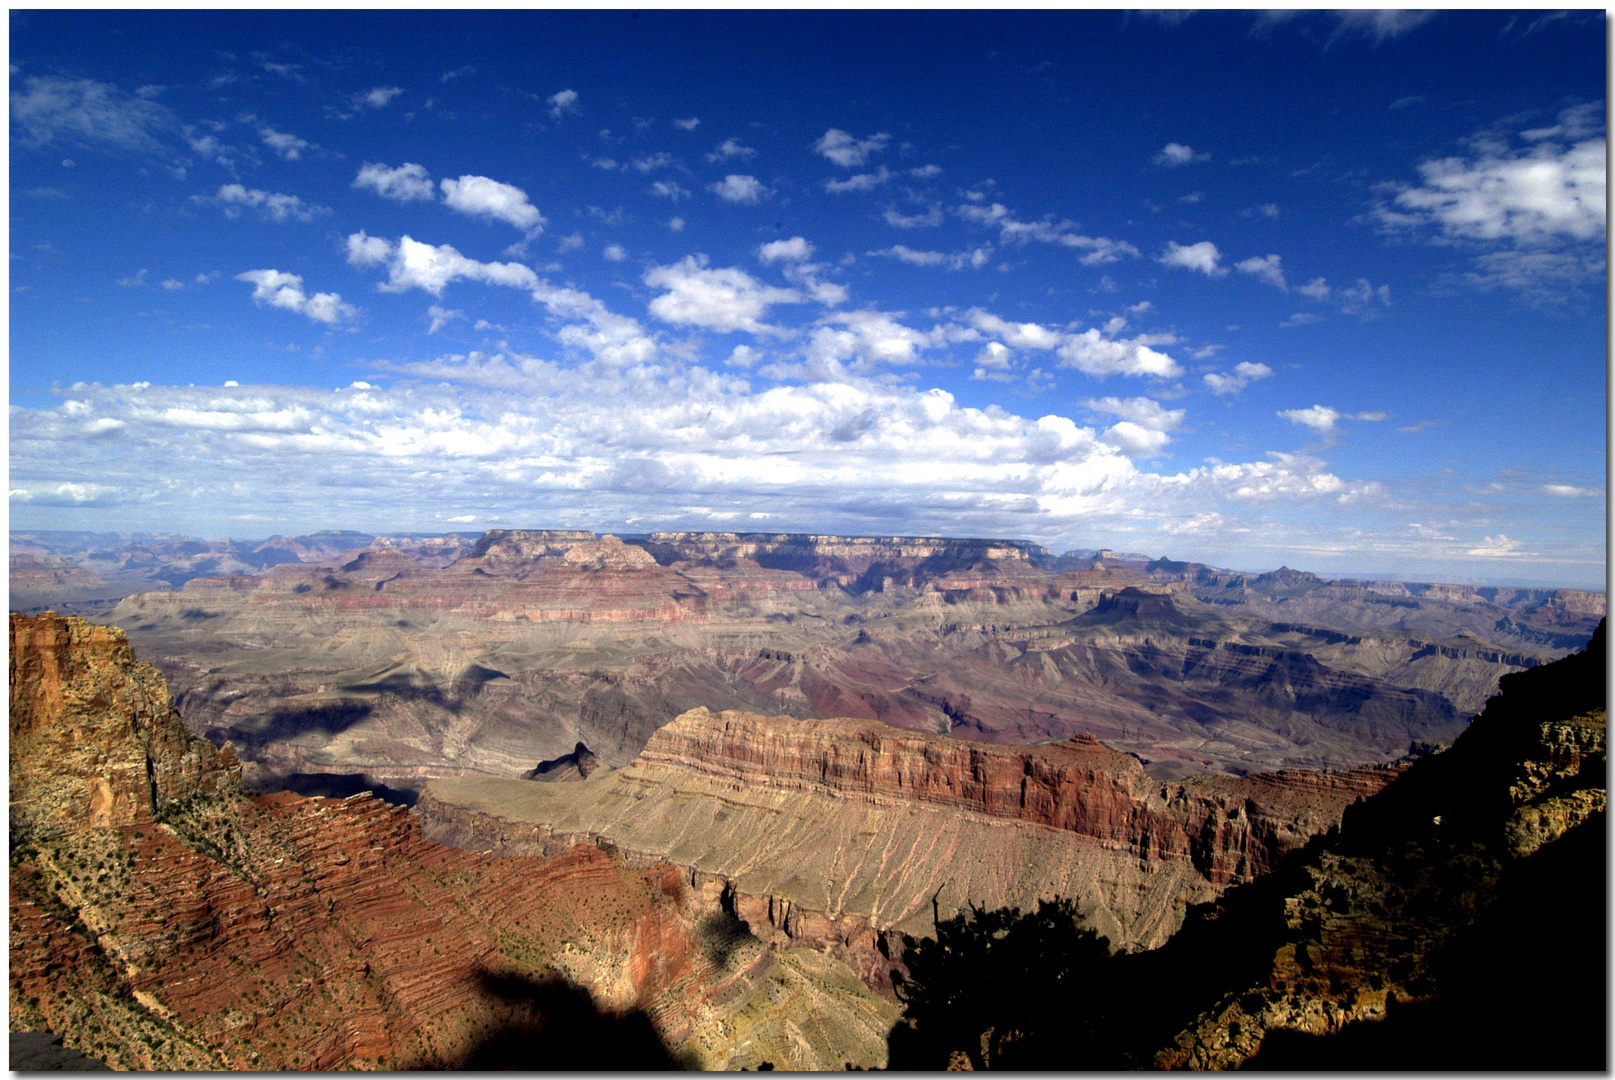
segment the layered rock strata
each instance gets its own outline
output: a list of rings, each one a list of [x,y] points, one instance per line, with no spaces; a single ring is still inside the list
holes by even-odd
[[[892,948],[902,933],[926,934],[936,913],[946,916],[971,904],[1031,908],[1040,897],[1075,896],[1089,921],[1120,948],[1152,947],[1173,933],[1188,902],[1206,901],[1226,885],[1262,874],[1287,852],[1336,823],[1344,807],[1388,784],[1399,769],[1377,768],[1340,773],[1282,773],[1244,779],[1203,777],[1166,785],[1150,780],[1137,761],[1087,737],[1052,746],[1016,748],[924,735],[857,720],[807,721],[696,709],[656,732],[640,759],[606,776],[563,786],[475,777],[431,782],[417,805],[429,836],[447,843],[504,853],[553,853],[578,845],[605,845],[640,866],[664,860],[684,868],[708,896],[777,944],[804,943],[829,949],[878,986],[888,983]]]
[[[186,734],[152,670],[135,662],[120,633],[68,619],[13,617],[11,702],[13,725],[10,1011],[13,1030],[54,1030],[70,1047],[120,1068],[251,1070],[480,1067],[730,1067],[763,1062],[801,1069],[880,1065],[895,1006],[872,995],[849,969],[818,953],[771,949],[703,905],[687,874],[665,864],[634,869],[596,846],[554,856],[499,859],[426,841],[415,816],[363,794],[345,800],[241,794],[225,754]],[[107,813],[98,813],[92,768],[98,761],[119,779],[143,762],[150,784],[112,783]]]

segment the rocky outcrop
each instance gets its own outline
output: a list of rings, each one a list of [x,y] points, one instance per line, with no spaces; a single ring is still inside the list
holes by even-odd
[[[1072,832],[1146,860],[1186,858],[1215,885],[1250,880],[1271,869],[1282,856],[1336,823],[1345,807],[1380,790],[1400,770],[1388,767],[1336,772],[1281,771],[1245,778],[1195,777],[1185,782],[1161,784],[1149,779],[1137,759],[1113,750],[1089,735],[1038,747],[1011,747],[909,732],[872,722],[848,719],[808,721],[727,711],[715,714],[703,708],[690,711],[654,734],[640,760],[731,780],[742,787],[809,791],[835,797],[855,797],[889,805],[915,801]]]
[[[1336,824],[1344,807],[1381,789],[1400,769],[1378,768],[1339,773],[1281,773],[1248,778],[1200,777],[1165,785],[1150,779],[1136,760],[1087,737],[1040,747],[1008,747],[910,732],[859,719],[804,721],[700,708],[657,731],[640,757],[623,769],[579,784],[547,785],[483,778],[432,781],[417,804],[429,837],[459,846],[508,853],[554,853],[579,845],[608,847],[636,866],[670,862],[681,867],[709,905],[744,920],[758,935],[780,947],[805,944],[830,951],[878,988],[886,988],[902,934],[929,932],[933,916],[976,906],[1030,906],[1050,896],[1076,897],[1087,919],[1121,949],[1156,946],[1175,930],[1187,903],[1207,900],[1225,886],[1266,873],[1283,855]]]
[[[1341,829],[1271,876],[1194,913],[1183,931],[1137,979],[1172,982],[1175,969],[1214,972],[1176,981],[1199,986],[1182,1001],[1188,1013],[1148,1051],[1155,1067],[1230,1068],[1250,1062],[1288,1071],[1321,1067],[1358,1068],[1393,1059],[1413,1068],[1604,1068],[1607,989],[1603,965],[1607,833],[1605,645],[1602,628],[1584,653],[1503,679],[1503,691],[1448,751],[1420,760],[1380,794],[1347,811]]]
[[[730,920],[714,919],[686,875],[666,864],[632,868],[600,847],[581,847],[549,857],[497,858],[426,841],[417,816],[363,794],[346,799],[243,795],[224,755],[183,731],[161,686],[118,633],[73,620],[12,617],[13,817],[11,888],[10,1020],[14,1030],[53,1030],[72,1048],[120,1068],[252,1070],[483,1067],[723,1067],[770,1062],[803,1070],[884,1062],[883,1035],[896,1012],[829,956],[769,949]],[[98,813],[93,769],[100,764],[112,795]],[[146,788],[122,778],[150,775]]]
[[[164,807],[192,798],[218,794],[238,788],[241,768],[228,744],[220,750],[194,737],[184,725],[161,678],[150,665],[138,662],[123,631],[51,614],[34,617],[10,615],[10,816],[13,836],[54,835],[79,828],[149,824]]]

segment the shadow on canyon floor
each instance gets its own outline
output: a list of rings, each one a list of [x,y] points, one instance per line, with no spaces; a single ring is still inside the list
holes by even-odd
[[[516,1016],[485,1038],[452,1068],[479,1071],[598,1071],[631,1072],[685,1069],[693,1066],[675,1056],[658,1035],[648,1015],[638,1008],[619,1015],[599,1008],[588,991],[559,976],[541,980],[484,971],[480,977],[484,994]]]

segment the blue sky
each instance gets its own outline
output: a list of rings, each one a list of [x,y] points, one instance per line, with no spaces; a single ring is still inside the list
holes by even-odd
[[[329,528],[444,531],[506,526],[1022,536],[1063,548],[1105,546],[1247,568],[1601,586],[1605,571],[1605,66],[1603,13],[766,13],[12,13],[10,525],[246,537]]]

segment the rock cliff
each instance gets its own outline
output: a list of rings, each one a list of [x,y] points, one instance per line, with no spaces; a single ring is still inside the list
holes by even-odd
[[[185,726],[161,678],[151,666],[137,661],[123,631],[49,614],[34,618],[10,615],[10,803],[12,836],[51,835],[89,826],[148,825],[164,807],[192,798],[217,794],[238,788],[241,768],[228,744],[220,750],[194,737]]]
[[[1248,778],[1202,777],[1166,784],[1149,779],[1137,761],[1089,737],[1039,747],[1008,747],[916,733],[856,719],[809,721],[700,709],[686,713],[654,734],[640,758],[618,771],[579,783],[548,785],[480,777],[432,781],[417,806],[429,836],[449,844],[509,853],[548,853],[580,845],[605,845],[639,866],[671,861],[701,885],[707,902],[737,915],[768,941],[827,948],[877,987],[889,986],[890,956],[901,933],[927,933],[935,909],[945,915],[971,905],[1031,907],[1039,897],[1075,896],[1087,919],[1122,949],[1156,946],[1176,929],[1187,903],[1209,899],[1224,886],[1263,874],[1286,853],[1337,823],[1344,807],[1381,789],[1400,769],[1376,768],[1337,773],[1288,772]]]
[[[123,1069],[270,1069],[739,1066],[763,1061],[806,1070],[884,1062],[883,1036],[896,1011],[832,958],[801,950],[773,950],[700,904],[688,876],[666,864],[632,868],[596,846],[551,856],[502,858],[444,847],[424,839],[416,816],[363,794],[344,800],[242,794],[228,756],[184,732],[160,683],[117,632],[71,619],[13,617],[11,707],[13,728],[10,1010],[13,1030],[54,1030],[72,1048]]]

